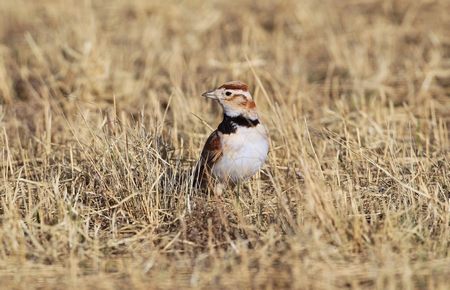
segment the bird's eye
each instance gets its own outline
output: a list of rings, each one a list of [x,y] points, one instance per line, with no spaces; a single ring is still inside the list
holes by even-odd
[[[227,95],[225,96],[230,96],[232,93],[229,91],[228,90],[225,94]]]

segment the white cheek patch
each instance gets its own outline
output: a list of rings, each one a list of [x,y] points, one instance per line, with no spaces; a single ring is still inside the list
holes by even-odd
[[[238,90],[235,94],[236,95],[242,95],[242,98],[248,101],[251,100],[252,100],[250,93],[247,91]]]

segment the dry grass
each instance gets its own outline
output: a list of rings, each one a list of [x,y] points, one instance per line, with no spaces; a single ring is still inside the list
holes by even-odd
[[[450,100],[450,2],[442,0],[400,1],[234,1],[117,1],[11,1],[0,1],[0,284],[2,289],[114,289],[209,288],[213,289],[260,288],[335,289],[447,289],[450,272],[450,158],[449,154]],[[216,126],[221,118],[218,106],[202,99],[200,93],[232,78],[250,83],[263,120],[271,132],[270,158],[259,176],[246,183],[238,197],[231,189],[222,197],[200,198],[189,187],[189,174],[211,126]]]

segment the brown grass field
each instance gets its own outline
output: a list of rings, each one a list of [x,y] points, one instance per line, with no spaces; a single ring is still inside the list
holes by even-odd
[[[450,0],[437,0],[210,1],[0,0],[0,289],[434,289],[450,289]],[[270,131],[271,145],[268,161],[260,173],[237,189],[228,188],[222,196],[201,196],[190,187],[190,174],[206,138],[223,117],[218,104],[202,98],[200,93],[236,78],[249,83],[263,121]]]

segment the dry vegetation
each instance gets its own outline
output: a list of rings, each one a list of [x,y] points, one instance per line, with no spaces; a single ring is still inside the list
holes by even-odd
[[[345,289],[448,289],[450,270],[450,153],[450,68],[449,1],[375,1],[234,1],[107,1],[22,1],[0,0],[0,289],[124,289],[199,288],[222,289],[250,288]],[[189,186],[189,173],[210,130],[222,119],[218,106],[200,97],[201,92],[233,78],[249,82],[271,137],[271,153],[262,173],[244,185],[238,194],[230,188],[223,197],[199,197]]]

